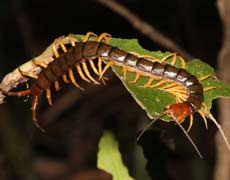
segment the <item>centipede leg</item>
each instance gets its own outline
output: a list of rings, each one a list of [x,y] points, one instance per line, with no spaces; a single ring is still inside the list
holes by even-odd
[[[169,54],[165,56],[161,59],[159,61],[160,63],[164,63],[166,61],[171,57],[177,55],[174,53],[169,53]]]
[[[150,87],[151,83],[156,79],[152,77],[150,78],[149,79],[146,84],[145,84],[139,87],[144,88]]]
[[[55,45],[52,46],[53,52],[55,57],[58,58],[59,56],[58,50],[57,49]]]
[[[130,81],[127,83],[133,84],[137,82],[140,78],[141,75],[138,73],[136,73],[135,79],[131,81]]]
[[[184,59],[180,56],[178,56],[178,60],[179,59],[181,64],[181,68],[185,69],[186,67],[186,63]]]
[[[95,74],[99,76],[100,76],[99,69],[97,69],[93,61],[94,60],[89,60],[90,66]],[[106,85],[105,80],[109,80],[108,79],[107,77],[102,77],[101,80],[105,86],[105,83]],[[100,71],[102,71],[102,67],[101,66]]]
[[[36,117],[36,111],[38,103],[38,97],[40,96],[33,96],[32,105],[32,109],[31,107],[32,113],[32,119],[34,123],[35,126],[43,132],[45,132],[45,131],[39,124]]]
[[[139,58],[144,58],[153,62],[159,61],[159,60],[150,55],[145,55],[139,54],[135,52],[128,52],[138,57]]]
[[[111,35],[107,33],[103,33],[98,37],[97,42],[101,42],[101,41],[105,40],[106,43],[109,43],[109,37],[111,37]]]
[[[75,46],[75,42],[77,42],[77,39],[72,36],[74,35],[70,34],[69,33],[68,37],[70,44],[74,47]]]
[[[172,62],[169,64],[174,65],[175,65],[177,58],[176,53],[173,53],[172,58]]]
[[[53,52],[55,57],[58,58],[59,56],[58,50],[57,50],[60,46],[61,48],[63,51],[63,52],[67,52],[67,48],[65,46],[66,42],[65,44],[66,39],[65,41],[66,37],[65,36],[61,36],[61,37],[56,38],[53,43],[52,46]],[[79,41],[71,35],[73,34],[69,34],[67,37],[67,38],[69,42],[72,46],[75,46],[75,42]]]
[[[123,74],[122,79],[125,80],[126,80],[127,76],[127,67],[126,69],[123,65],[122,70]]]
[[[52,106],[51,91],[50,89],[46,89],[46,95],[48,102],[49,105]]]
[[[99,77],[99,81],[103,76],[103,75],[106,71],[113,63],[112,61],[109,61],[106,65],[102,71],[102,72]]]
[[[63,81],[67,84],[69,83],[69,81],[66,74],[63,74],[62,79],[63,77]]]
[[[95,80],[91,75],[88,69],[86,62],[82,62],[82,67],[86,75],[94,84],[99,85],[100,83]]]
[[[58,81],[55,81],[54,84],[56,92],[57,90],[58,92],[61,88]]]
[[[199,82],[203,81],[209,78],[216,77],[212,74],[207,74],[209,75],[206,75],[202,77],[198,78]],[[208,86],[210,87],[204,87],[204,92],[206,92],[217,88],[218,87],[212,86]]]
[[[90,66],[95,74],[99,76],[100,76],[99,70],[100,69],[97,69],[93,61],[94,60],[89,60]],[[105,86],[105,83],[106,85],[105,80],[109,80],[108,79],[107,77],[102,77],[101,80]],[[100,68],[101,70],[100,71],[102,71],[102,67]]]
[[[21,91],[15,92],[7,92],[1,89],[1,91],[5,94],[9,96],[20,96],[18,97],[22,96],[26,96],[30,94],[31,94],[31,90],[29,89]],[[19,67],[18,69],[21,74],[21,75],[32,78],[37,79],[37,75],[36,75],[29,73],[21,71]]]
[[[155,88],[162,85],[163,84],[167,83],[168,81],[164,79],[161,80],[155,84],[148,87],[152,88]]]
[[[174,82],[169,82],[171,83],[167,84],[164,86],[158,89],[164,90],[165,89],[174,88],[178,86],[178,84]],[[179,87],[180,87],[180,86],[179,85]]]
[[[94,73],[99,76],[100,75],[99,72],[94,63],[93,60],[89,60],[89,63]]]
[[[64,53],[65,52],[66,54],[67,50],[67,49],[62,41],[61,40],[57,42],[60,46]]]
[[[84,74],[81,68],[80,64],[76,64],[75,66],[77,70],[77,71],[79,74],[81,78],[82,79],[87,82],[90,83],[92,82],[84,75]]]
[[[58,58],[59,56],[59,54],[57,49],[60,45],[62,49],[65,53],[67,50],[62,42],[65,37],[63,36],[60,37],[56,38],[53,43],[52,45],[52,49],[55,57]]]
[[[194,119],[192,114],[190,114],[190,119],[189,126],[187,130],[187,132],[189,132],[193,124],[193,121]]]
[[[25,72],[20,69],[20,66],[18,69],[21,75],[24,76],[29,77],[35,79],[39,78],[38,77],[37,75],[31,73]]]
[[[104,80],[108,79],[105,77],[103,77],[104,72],[102,75],[102,62],[103,60],[100,56],[98,59],[98,72],[100,75],[99,74],[99,79],[102,80],[102,81],[105,85],[105,81]],[[109,42],[109,37],[111,37],[111,35],[107,33],[102,33],[97,39],[96,41],[98,42],[102,42],[104,40],[106,41],[104,42],[108,44]]]
[[[185,69],[186,67],[186,63],[184,59],[180,56],[177,56],[176,53],[170,53],[170,54],[166,56],[159,60],[160,63],[162,63],[166,61],[171,57],[173,58],[171,64],[171,65],[175,65],[177,59],[177,57],[180,62],[182,68]]]
[[[205,113],[201,110],[198,110],[198,112],[201,116],[204,121],[204,122],[206,129],[208,129],[208,125],[207,120]]]
[[[206,87],[202,88],[204,89],[204,93],[205,92],[218,88],[214,86],[208,86],[210,87]]]
[[[35,59],[33,59],[32,62],[37,66],[39,66],[43,68],[47,68],[47,64],[46,64],[43,62],[41,62]]]
[[[27,90],[26,90],[15,92],[7,92],[2,90],[4,94],[8,95],[9,96],[20,96],[18,97],[22,96],[26,96],[30,94],[31,94],[31,90],[29,89]]]
[[[87,32],[82,41],[83,42],[87,42],[90,38],[92,36],[97,37],[97,35],[95,33],[91,32]]]
[[[181,96],[180,94],[172,94],[175,96],[176,102],[177,103],[183,103],[181,102],[186,101],[187,96],[183,96],[185,95]]]
[[[214,75],[213,74],[210,74],[203,76],[199,78],[198,77],[199,82],[203,81],[212,77],[214,77]]]
[[[187,92],[185,88],[184,87],[177,84],[173,82],[171,82],[171,83],[157,89],[164,91],[170,92],[181,93],[186,94]]]
[[[76,81],[74,77],[72,69],[69,69],[68,72],[69,72],[69,76],[71,81],[75,87],[80,89],[80,90],[84,91],[84,87],[83,89]]]
[[[184,93],[183,91],[181,92],[166,90],[163,91],[171,94],[176,97],[176,102],[180,102],[178,103],[185,101],[186,101],[187,97],[188,99],[188,94],[187,96],[186,91]]]
[[[100,76],[102,73],[102,61],[103,61],[101,57],[99,57],[98,60],[98,69]]]

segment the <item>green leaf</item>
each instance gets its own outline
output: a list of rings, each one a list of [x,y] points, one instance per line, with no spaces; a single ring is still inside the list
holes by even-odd
[[[127,76],[126,80],[123,80],[123,76],[122,69],[119,67],[113,66],[113,70],[133,97],[137,102],[147,113],[150,118],[153,118],[162,113],[164,108],[168,105],[176,102],[174,96],[168,93],[152,88],[140,88],[140,86],[145,84],[149,78],[143,77],[136,83],[134,84],[127,83],[131,80],[135,79],[135,73],[129,72]],[[209,113],[212,105],[212,100],[221,97],[225,97],[230,96],[230,85],[226,85],[215,77],[215,72],[213,68],[207,64],[198,59],[194,59],[186,64],[186,70],[192,74],[199,78],[207,75],[212,74],[214,78],[209,78],[201,82],[204,88],[212,86],[216,88],[215,89],[205,92],[204,96],[205,100],[204,101],[208,108]],[[132,52],[136,53],[140,55],[149,55],[157,59],[161,59],[167,55],[169,55],[169,52],[162,53],[161,51],[148,51],[142,48],[138,43],[136,39],[129,40],[127,39],[116,39],[112,38],[110,44],[128,52]],[[176,66],[180,68],[180,64],[177,63]],[[169,62],[173,59],[169,59],[168,62]]]
[[[131,72],[127,73],[127,77],[126,80],[121,79],[123,75],[121,67],[113,66],[113,70],[120,79],[125,87],[136,101],[147,113],[150,118],[153,118],[162,113],[164,108],[168,105],[176,102],[174,96],[168,93],[152,88],[140,88],[140,86],[145,84],[149,77],[141,77],[137,83],[133,84],[127,83],[131,80],[135,79],[135,73]],[[230,85],[226,85],[215,77],[215,72],[213,68],[207,64],[198,59],[194,59],[186,64],[186,70],[192,74],[199,78],[207,75],[212,74],[214,78],[207,79],[201,82],[204,88],[212,86],[216,88],[215,89],[205,92],[204,95],[205,98],[204,101],[208,108],[209,114],[212,104],[213,100],[219,97],[226,97],[230,96]],[[142,48],[138,43],[137,39],[130,39],[110,38],[110,44],[123,50],[127,52],[132,52],[141,55],[149,55],[157,59],[161,59],[166,56],[170,54],[170,52],[166,52],[164,53],[160,51],[149,51]],[[180,67],[180,63],[176,63],[176,67]],[[77,36],[75,37],[82,38],[82,36]],[[167,60],[169,63],[172,59]],[[93,37],[92,40],[96,40]]]
[[[98,154],[97,167],[109,173],[113,176],[113,180],[133,180],[133,178],[129,176],[129,174],[127,169],[123,164],[121,155],[119,151],[118,144],[115,139],[111,133],[106,131],[101,139],[99,143],[99,150]]]

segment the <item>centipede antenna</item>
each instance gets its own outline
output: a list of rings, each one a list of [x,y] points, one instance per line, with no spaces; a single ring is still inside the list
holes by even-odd
[[[230,145],[224,132],[221,126],[220,125],[213,116],[212,114],[209,114],[208,117],[216,126],[221,134],[221,136],[222,136],[225,143],[230,153]]]
[[[199,155],[201,159],[203,158],[198,148],[187,132],[184,128],[177,120],[173,119],[173,121],[177,122],[176,123],[180,128],[188,139],[196,151],[198,155]]]
[[[145,132],[145,131],[149,129],[155,121],[161,118],[167,114],[165,113],[163,113],[161,114],[154,119],[143,128],[138,136],[136,140],[139,141],[141,137]]]

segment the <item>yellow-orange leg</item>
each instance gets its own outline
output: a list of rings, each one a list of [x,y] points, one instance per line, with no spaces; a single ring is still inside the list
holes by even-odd
[[[93,61],[94,60],[89,60],[89,63],[94,73],[99,76],[99,74],[98,70],[95,65]]]
[[[213,74],[210,74],[203,76],[199,78],[198,77],[199,82],[203,81],[209,78],[214,77],[214,75]]]
[[[63,52],[67,52],[67,50],[63,42],[63,39],[66,37],[62,36],[57,38],[56,38],[53,43],[52,46],[53,52],[55,57],[58,58],[59,56],[58,49],[59,45],[63,51]]]
[[[105,40],[105,41],[108,45],[109,41],[109,37],[111,37],[111,35],[107,33],[103,33],[98,37],[97,42],[101,42],[101,41]]]
[[[158,89],[163,89],[161,90],[166,89],[178,87],[178,84],[175,82],[167,82],[169,83],[164,86]],[[179,87],[180,87],[180,86],[179,85]]]
[[[128,83],[133,84],[137,82],[140,78],[141,75],[138,73],[136,73],[135,79],[128,82]]]
[[[72,69],[70,69],[68,70],[70,79],[73,84],[76,88],[80,88],[79,89],[84,91],[84,87],[83,89],[76,81],[74,77]]]
[[[107,63],[103,70],[102,71],[102,72],[99,77],[99,81],[101,79],[106,71],[113,63],[114,62],[111,61],[107,62]]]
[[[159,60],[150,55],[141,55],[135,52],[128,52],[138,57],[139,58],[143,58],[148,59],[148,60],[153,62],[157,61],[158,63]]]
[[[48,101],[48,103],[51,107],[52,105],[51,92],[51,90],[50,89],[46,89],[46,97]]]
[[[47,68],[47,64],[46,64],[43,62],[41,62],[35,59],[33,59],[32,62],[37,66],[39,66],[43,68]]]
[[[198,77],[199,82],[203,81],[209,78],[216,77],[212,74],[208,74],[208,75],[203,76],[199,78]],[[208,86],[210,87],[204,87],[204,92],[206,92],[217,88],[218,87],[212,86]]]
[[[63,81],[67,84],[69,83],[69,81],[66,74],[63,74],[62,79],[63,77]]]
[[[91,75],[88,69],[86,62],[82,62],[81,65],[82,63],[82,67],[86,75],[94,84],[99,85],[100,83],[95,80]]]
[[[193,124],[193,121],[194,119],[192,114],[190,114],[190,119],[189,126],[187,130],[187,132],[189,132]]]
[[[150,78],[149,79],[146,84],[145,84],[139,87],[143,88],[146,88],[151,86],[151,83],[156,79],[152,77]]]
[[[21,75],[24,76],[29,77],[35,79],[39,78],[38,77],[37,75],[27,72],[22,71],[20,68],[20,66],[18,69]]]
[[[217,88],[218,87],[210,86],[209,87],[205,87],[203,88],[204,92],[206,92]]]
[[[177,93],[173,94],[171,94],[175,96],[176,100],[177,103],[181,103],[185,101],[186,101],[187,97],[187,95],[175,94]]]
[[[168,83],[168,81],[164,79],[161,80],[157,82],[157,83],[150,86],[148,87],[152,88],[155,88],[162,85],[166,83]]]
[[[85,42],[87,42],[90,38],[92,36],[97,37],[97,35],[95,33],[91,32],[87,32],[82,41]]]
[[[181,68],[185,69],[186,67],[186,63],[184,59],[180,56],[178,56],[178,60],[179,59],[181,64]]]
[[[58,92],[61,88],[58,81],[55,81],[54,84],[56,92],[57,90]]]
[[[174,65],[175,65],[177,59],[177,57],[180,62],[182,68],[185,69],[186,67],[186,63],[184,59],[180,56],[177,56],[176,53],[171,53],[167,55],[158,61],[161,63],[162,63],[166,61],[171,57],[173,58],[171,63],[169,64]]]
[[[207,119],[205,114],[206,113],[201,110],[198,110],[198,112],[201,116],[204,121],[204,123],[207,130],[208,128],[208,126]]]
[[[89,60],[90,67],[91,67],[94,73],[98,76],[100,76],[99,69],[97,69],[93,61],[94,60]],[[106,84],[105,81],[106,80],[108,80],[108,78],[104,77],[101,79],[104,85]],[[100,72],[102,72],[102,68],[100,65],[101,69],[100,67]],[[102,59],[101,62],[102,64]]]
[[[208,129],[208,125],[206,115],[208,113],[208,109],[206,104],[203,102],[202,105],[203,109],[200,109],[198,112],[201,116],[204,121],[204,122],[206,129]],[[206,75],[202,77],[198,78],[199,82],[203,81],[209,78],[216,77],[212,74],[207,74],[209,75]],[[208,86],[210,87],[204,87],[204,92],[206,92],[217,88],[218,87],[212,86]]]
[[[97,42],[102,42],[104,39],[105,43],[107,43],[108,45],[109,41],[109,37],[111,37],[111,35],[107,33],[103,33],[98,37]],[[100,56],[98,59],[98,71],[100,75],[99,74],[99,79],[101,79],[104,83],[104,79],[106,79],[106,78],[102,76],[102,70],[103,72],[102,67],[102,62],[103,60]]]
[[[61,50],[62,48],[63,52],[67,52],[67,48],[65,46],[65,42],[64,44],[65,38],[68,38],[69,43],[73,46],[75,46],[75,42],[79,41],[75,38],[74,38],[72,34],[69,34],[67,37],[63,36],[59,37],[55,39],[52,45],[53,52],[55,57],[57,58],[59,57],[58,48],[61,47]]]
[[[180,102],[181,100],[185,101],[188,97],[187,93],[182,91],[181,92],[168,90],[163,90],[163,91],[171,94],[176,97],[176,101]]]
[[[170,57],[175,56],[176,56],[176,53],[171,53],[165,56],[161,59],[160,58],[159,62],[162,63],[168,60]]]
[[[100,75],[99,76],[102,74],[102,61],[103,61],[101,57],[99,57],[98,60],[98,70]],[[100,79],[100,78],[99,77],[99,79]]]
[[[123,74],[122,79],[125,80],[126,80],[127,76],[127,70],[125,66],[123,66],[122,69]]]
[[[84,75],[84,74],[81,68],[80,64],[76,64],[75,66],[77,70],[77,71],[79,74],[81,78],[82,79],[87,82],[90,83],[92,82]]]
[[[68,39],[70,43],[73,47],[75,46],[75,42],[79,41],[75,38],[74,38],[72,34],[69,34],[68,37]]]

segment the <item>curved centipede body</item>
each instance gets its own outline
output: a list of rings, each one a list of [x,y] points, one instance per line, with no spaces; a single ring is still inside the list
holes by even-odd
[[[61,41],[58,41],[60,48],[63,52],[61,54],[56,48],[57,43],[53,46],[54,56],[54,61],[50,63],[46,66],[37,62],[34,63],[45,68],[36,76],[21,71],[22,75],[28,76],[36,79],[35,83],[28,90],[17,92],[7,92],[5,93],[11,96],[24,96],[31,94],[33,98],[32,105],[32,114],[35,125],[42,130],[37,121],[36,116],[36,110],[39,96],[45,91],[49,104],[52,105],[50,87],[54,84],[56,90],[60,89],[58,81],[62,77],[67,84],[70,80],[78,89],[84,90],[76,81],[72,69],[75,67],[81,79],[89,83],[100,84],[90,73],[88,66],[91,66],[93,72],[98,76],[100,80],[105,81],[103,76],[107,69],[112,65],[121,66],[123,69],[125,79],[127,71],[136,73],[136,78],[129,83],[136,83],[142,75],[150,78],[148,81],[143,87],[145,88],[150,87],[150,88],[159,87],[163,84],[167,84],[164,87],[158,88],[167,92],[172,91],[172,94],[177,98],[177,103],[169,105],[165,108],[164,113],[168,115],[179,124],[184,121],[186,117],[190,116],[190,124],[189,129],[192,127],[193,119],[192,113],[199,112],[204,120],[206,127],[207,125],[205,112],[201,111],[201,107],[205,107],[204,102],[204,90],[200,82],[200,81],[210,77],[208,76],[199,79],[185,70],[185,63],[183,59],[179,57],[183,68],[178,68],[174,66],[176,58],[175,54],[172,54],[160,60],[156,60],[148,57],[149,56],[141,56],[121,50],[108,44],[108,34],[104,33],[98,37],[96,41],[89,41],[90,36],[95,35],[91,32],[86,34],[83,41],[78,41],[71,36],[69,38],[71,46],[67,48],[65,46]],[[170,64],[165,62],[170,56],[175,60]],[[151,84],[156,79],[161,81],[155,84]],[[94,59],[98,59],[97,67],[94,63]],[[103,60],[107,62],[103,68],[102,64]]]
[[[200,109],[204,99],[203,94],[203,88],[198,79],[184,69],[173,66],[169,64],[164,64],[157,61],[153,61],[143,57],[139,57],[131,53],[128,53],[122,50],[101,41],[105,38],[107,34],[103,34],[97,39],[101,39],[98,41],[87,41],[89,37],[83,41],[74,43],[71,42],[72,46],[67,49],[64,48],[64,53],[59,54],[55,51],[56,56],[54,61],[50,63],[36,77],[36,81],[29,90],[18,92],[8,92],[8,95],[12,95],[23,96],[31,94],[33,98],[32,108],[33,114],[33,119],[36,123],[36,116],[35,112],[39,96],[45,91],[47,92],[47,97],[49,104],[53,104],[50,97],[50,86],[54,84],[56,89],[59,89],[58,81],[60,77],[63,77],[64,81],[67,82],[66,74],[68,74],[71,82],[78,88],[84,90],[76,81],[73,76],[72,68],[76,67],[79,74],[80,74],[81,78],[89,82],[92,80],[95,85],[99,83],[91,77],[86,66],[86,61],[92,62],[94,59],[101,58],[109,61],[102,71],[102,65],[95,71],[100,78],[101,79],[106,70],[113,64],[118,66],[127,67],[130,72],[141,72],[141,76],[146,76],[152,78],[151,81],[159,77],[163,79],[167,79],[173,81],[175,81],[183,86],[187,90],[188,96],[187,100],[181,103],[173,104],[166,107],[166,112],[181,123],[186,117]],[[83,68],[86,75],[83,75],[82,68]],[[23,75],[29,75],[23,72],[22,72]]]

